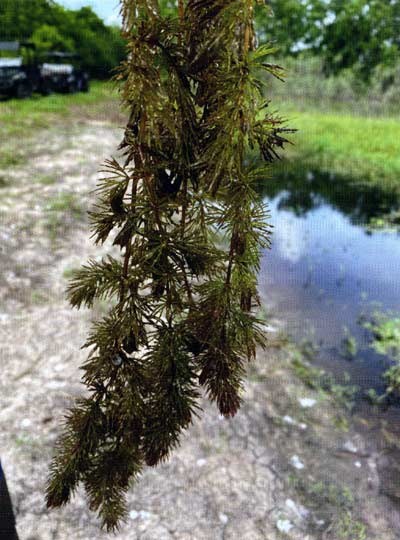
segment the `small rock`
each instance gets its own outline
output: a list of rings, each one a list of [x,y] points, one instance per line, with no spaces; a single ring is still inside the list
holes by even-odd
[[[296,513],[297,509],[296,504],[293,500],[289,499],[286,499],[285,504],[288,508],[295,511]]]
[[[356,447],[352,441],[347,441],[343,444],[342,449],[344,450],[351,453],[357,453],[358,451],[357,447]]]
[[[305,465],[301,462],[300,458],[296,455],[295,455],[291,458],[291,462],[292,466],[299,470],[301,470],[305,468]]]
[[[207,460],[203,458],[199,458],[201,459],[198,459],[196,463],[198,467],[203,467],[207,462]]]
[[[282,419],[284,423],[288,424],[289,425],[296,426],[303,430],[307,429],[307,424],[303,423],[297,423],[295,419],[288,415],[285,415]]]
[[[287,519],[281,519],[277,521],[276,525],[279,531],[283,533],[289,533],[292,528],[293,528],[293,524]]]
[[[357,461],[354,463],[355,467],[359,468],[363,467],[362,466],[361,462]]]
[[[64,381],[60,381],[52,380],[54,381],[50,381],[45,385],[47,389],[54,390],[58,390],[65,387],[66,386],[66,382]]]
[[[21,421],[20,425],[22,428],[26,428],[30,427],[32,423],[30,419],[26,418]]]
[[[314,406],[317,402],[315,399],[309,398],[299,398],[299,400],[298,400],[302,408],[310,408]]]
[[[296,424],[295,420],[291,417],[287,415],[286,415],[283,417],[283,421],[288,424],[290,425],[294,425]]]
[[[225,525],[226,524],[228,523],[229,519],[227,515],[223,513],[220,513],[219,515],[219,519],[221,523]]]
[[[139,513],[136,511],[134,510],[129,512],[129,517],[131,520],[135,520],[139,517]]]
[[[140,518],[146,521],[150,520],[152,516],[152,514],[150,512],[141,510],[139,513]]]
[[[294,501],[290,499],[286,499],[285,504],[287,507],[289,509],[298,517],[303,519],[304,518],[308,517],[309,513],[309,511],[304,507],[295,503]]]

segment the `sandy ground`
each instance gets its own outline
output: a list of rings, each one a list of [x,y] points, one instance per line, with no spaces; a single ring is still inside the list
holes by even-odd
[[[383,494],[379,468],[382,452],[350,428],[347,432],[333,425],[338,412],[331,400],[304,387],[289,370],[290,351],[275,345],[271,327],[271,346],[249,370],[244,406],[235,419],[227,421],[205,402],[203,418],[195,423],[170,461],[161,467],[146,470],[141,480],[129,493],[129,521],[114,538],[118,540],[347,540],[394,540],[400,537],[398,506]],[[87,511],[84,494],[80,491],[71,504],[63,510],[50,512],[45,509],[43,493],[53,446],[64,410],[81,391],[79,366],[85,356],[80,350],[91,320],[103,312],[106,307],[100,304],[94,312],[71,310],[63,297],[69,271],[101,251],[91,245],[85,212],[92,201],[99,165],[116,147],[120,134],[105,123],[90,122],[84,127],[71,126],[41,134],[25,163],[13,171],[0,171],[7,184],[0,192],[0,366],[0,454],[14,501],[20,540],[91,540],[111,537],[100,531],[96,517]]]

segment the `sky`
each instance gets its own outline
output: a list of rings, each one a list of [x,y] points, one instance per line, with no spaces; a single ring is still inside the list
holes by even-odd
[[[57,0],[59,4],[63,5],[68,8],[74,9],[78,9],[83,6],[91,6],[96,13],[106,21],[106,23],[111,24],[118,22],[119,4],[119,0]]]

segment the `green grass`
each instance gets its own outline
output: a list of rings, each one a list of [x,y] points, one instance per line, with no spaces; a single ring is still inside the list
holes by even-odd
[[[54,185],[56,182],[57,181],[55,177],[53,176],[44,175],[37,180],[40,184],[45,185]]]
[[[9,180],[4,176],[0,175],[0,188],[3,188],[8,186],[9,184]]]
[[[35,137],[51,129],[61,130],[65,131],[68,126],[80,124],[90,121],[98,121],[109,122],[115,125],[124,125],[124,115],[121,109],[117,91],[114,84],[106,82],[93,81],[89,93],[63,94],[55,94],[48,96],[35,95],[28,99],[21,100],[13,99],[0,101],[0,140],[4,141],[0,155],[0,169],[12,168],[25,163],[35,145]]]
[[[0,157],[0,167],[5,169],[17,166],[23,164],[24,159],[21,153],[17,153],[10,148],[3,148]]]
[[[367,536],[366,527],[363,523],[353,518],[352,513],[347,511],[341,518],[338,524],[338,535],[341,540],[367,540]]]
[[[112,83],[93,81],[89,93],[63,94],[55,94],[48,96],[35,95],[31,98],[23,100],[12,99],[0,102],[0,136],[16,138],[34,135],[35,130],[46,129],[67,120],[83,121],[89,119],[99,120],[104,119],[112,119],[118,114],[118,95]]]
[[[345,112],[336,112],[315,110],[310,105],[304,110],[297,109],[293,103],[274,101],[276,107],[283,116],[289,120],[289,125],[300,131],[290,137],[294,145],[286,148],[285,154],[289,166],[299,166],[331,173],[340,176],[353,178],[355,182],[378,184],[394,191],[400,190],[400,125],[399,118],[379,117],[362,117],[349,111]]]
[[[46,213],[45,225],[48,231],[51,240],[55,241],[61,233],[61,229],[72,219],[78,221],[84,218],[86,213],[75,193],[64,192],[48,200],[44,208]]]

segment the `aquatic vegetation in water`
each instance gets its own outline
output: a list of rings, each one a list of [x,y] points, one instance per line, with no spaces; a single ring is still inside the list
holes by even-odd
[[[367,540],[366,532],[366,528],[364,524],[354,519],[352,514],[350,511],[346,511],[338,524],[338,537],[342,540]]]
[[[353,409],[355,402],[355,396],[359,390],[358,386],[350,384],[350,377],[348,373],[344,373],[344,384],[337,383],[333,375],[320,368],[311,365],[302,352],[296,349],[292,352],[292,367],[299,378],[306,386],[318,391],[322,394],[334,396],[336,403],[341,407],[350,411]],[[340,414],[339,420],[342,419]]]
[[[387,384],[387,388],[384,395],[378,397],[377,401],[382,401],[388,396],[392,394],[400,395],[400,317],[389,318],[389,316],[379,312],[375,312],[370,320],[362,323],[363,327],[370,331],[372,335],[370,346],[379,354],[387,356],[394,361],[393,365],[383,373],[383,378]],[[373,392],[369,392],[369,396],[372,398],[376,397]]]
[[[352,335],[347,327],[344,327],[344,337],[341,344],[341,353],[346,359],[351,360],[357,355],[358,351],[358,344],[356,338]]]
[[[384,214],[378,217],[372,217],[368,225],[367,230],[372,232],[377,230],[385,232],[390,232],[395,233],[399,231],[400,225],[400,212],[394,211],[387,214]]]
[[[268,46],[256,47],[253,0],[219,3],[180,1],[174,18],[164,16],[156,4],[138,0],[121,0],[123,32],[128,40],[127,57],[115,78],[123,83],[121,99],[130,112],[119,159],[107,160],[96,192],[98,197],[90,217],[95,244],[110,242],[123,253],[118,257],[109,255],[100,260],[91,260],[74,275],[67,292],[72,307],[93,307],[96,300],[118,299],[105,316],[95,322],[84,346],[90,350],[82,378],[91,394],[77,401],[69,414],[52,463],[47,490],[47,506],[56,508],[67,503],[80,482],[84,484],[91,510],[98,512],[104,529],[115,531],[127,515],[125,494],[145,466],[153,467],[167,459],[200,410],[200,387],[226,418],[234,416],[242,403],[245,363],[255,357],[256,347],[265,345],[264,326],[254,317],[253,308],[259,305],[257,282],[261,249],[271,245],[267,209],[255,189],[257,179],[265,176],[265,168],[243,163],[249,149],[257,147],[265,162],[275,161],[289,131],[275,113],[270,114],[259,73],[265,71],[278,77],[282,70],[266,61],[273,50]],[[55,214],[65,212],[68,200],[56,200],[49,209]],[[226,240],[227,248],[219,246],[215,231]]]

